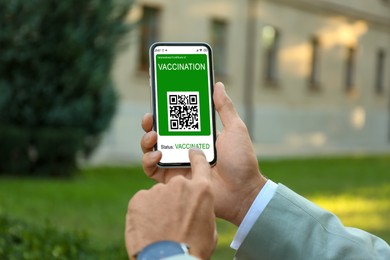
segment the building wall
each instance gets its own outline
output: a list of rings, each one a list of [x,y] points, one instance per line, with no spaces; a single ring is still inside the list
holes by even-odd
[[[258,154],[264,156],[301,155],[311,154],[370,152],[390,152],[390,30],[390,5],[382,0],[343,1],[329,0],[316,1],[302,0],[255,0],[251,1],[229,0],[193,0],[189,1],[171,0],[139,0],[129,16],[130,22],[141,21],[143,6],[157,7],[160,11],[159,41],[210,41],[212,19],[222,20],[226,25],[226,73],[215,78],[224,82],[240,113],[251,127],[252,135]],[[121,100],[117,115],[99,150],[93,158],[93,163],[122,162],[138,162],[142,155],[139,148],[139,141],[143,133],[140,124],[143,113],[150,111],[150,91],[147,71],[139,71],[140,27],[135,27],[126,42],[127,49],[120,53],[112,72]],[[266,54],[263,30],[266,26],[272,26],[278,30],[279,37],[276,58],[276,79],[272,82],[265,79]],[[309,83],[312,54],[311,38],[318,37],[318,86],[313,88]],[[346,63],[348,47],[353,47],[356,51],[354,66],[355,70],[353,87],[347,91],[345,85]],[[384,64],[383,93],[376,93],[375,86],[377,63],[377,52],[381,49],[385,52]],[[252,117],[248,117],[248,112],[253,111]],[[252,110],[246,106],[252,102]]]

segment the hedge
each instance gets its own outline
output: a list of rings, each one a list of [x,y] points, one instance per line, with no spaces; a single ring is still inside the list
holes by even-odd
[[[88,235],[82,232],[63,232],[48,224],[44,227],[40,227],[18,220],[11,219],[3,215],[0,215],[0,259],[7,259],[11,260],[15,259],[38,259],[42,260],[51,259],[77,259],[81,260],[86,259],[128,259],[124,245],[114,246],[102,249],[94,248],[88,237]]]

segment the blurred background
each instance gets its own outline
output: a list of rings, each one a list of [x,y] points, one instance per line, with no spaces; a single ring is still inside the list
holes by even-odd
[[[266,1],[262,0],[244,1],[227,0],[223,1],[154,1],[140,0],[135,3],[128,17],[129,21],[138,24],[129,37],[129,48],[117,58],[112,73],[121,100],[114,122],[93,162],[140,161],[140,149],[128,149],[139,142],[139,137],[142,133],[138,123],[145,111],[150,111],[150,95],[148,69],[148,48],[154,41],[204,41],[210,43],[214,51],[215,79],[225,83],[228,92],[237,106],[251,133],[258,155],[264,156],[309,155],[367,153],[388,153],[390,149],[390,32],[390,3],[384,0],[366,1],[294,1]]]
[[[42,0],[36,1],[0,0],[0,259],[127,259],[123,241],[124,217],[128,201],[135,192],[153,185],[142,173],[140,165],[142,155],[139,145],[143,132],[140,125],[143,114],[150,111],[149,63],[148,56],[149,45],[157,41],[206,41],[213,47],[215,80],[223,82],[249,129],[260,163],[261,172],[276,182],[281,182],[339,216],[345,225],[358,227],[390,240],[390,0],[355,1],[309,0],[106,0]],[[219,242],[213,259],[233,259],[234,251],[228,248],[237,228],[222,220],[218,220]]]

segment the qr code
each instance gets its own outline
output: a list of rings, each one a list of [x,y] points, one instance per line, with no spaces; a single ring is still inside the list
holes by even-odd
[[[168,102],[168,117],[169,131],[200,131],[200,125],[199,96],[199,92],[194,91],[190,92],[167,92]]]

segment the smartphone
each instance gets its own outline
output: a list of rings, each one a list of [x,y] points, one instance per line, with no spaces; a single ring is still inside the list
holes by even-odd
[[[157,133],[158,137],[155,149],[162,151],[162,158],[157,166],[164,167],[190,167],[188,150],[192,148],[202,149],[210,165],[215,165],[217,158],[215,143],[216,139],[215,120],[215,113],[213,99],[213,75],[212,48],[206,43],[187,43],[157,42],[150,47],[150,72],[152,100],[152,106],[154,118],[154,129]]]

